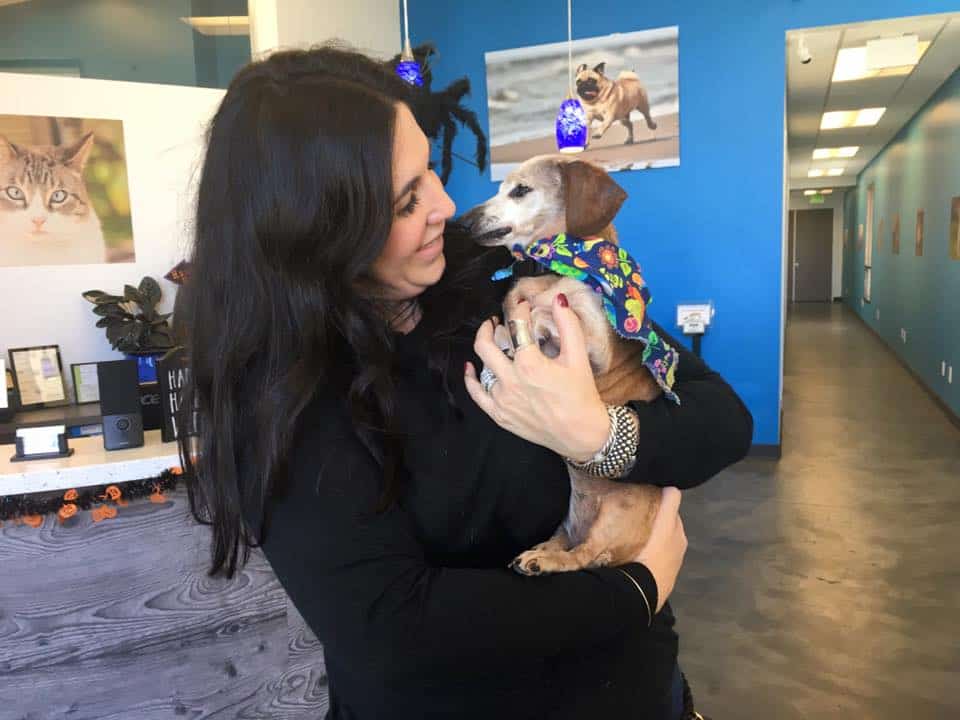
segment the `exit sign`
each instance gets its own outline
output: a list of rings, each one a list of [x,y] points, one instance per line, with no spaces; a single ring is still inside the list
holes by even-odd
[[[824,204],[825,199],[823,194],[817,194],[809,196],[809,200],[810,204]]]

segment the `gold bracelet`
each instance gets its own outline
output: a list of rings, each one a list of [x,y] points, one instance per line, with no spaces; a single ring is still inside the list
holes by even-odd
[[[652,617],[653,615],[650,604],[646,595],[642,588],[634,577],[620,567],[616,568],[627,577],[634,585],[640,593],[648,611],[648,627],[652,626]]]

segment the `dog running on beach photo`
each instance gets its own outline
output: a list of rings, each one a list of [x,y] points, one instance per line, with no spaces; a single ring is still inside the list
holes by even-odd
[[[564,234],[581,238],[604,238],[595,245],[607,252],[618,253],[616,232],[611,223],[627,195],[604,170],[590,163],[559,155],[532,157],[509,174],[494,197],[468,211],[460,220],[474,242],[487,247],[528,248],[541,239]],[[647,543],[662,491],[653,485],[624,483],[593,476],[568,464],[571,483],[570,507],[566,518],[551,538],[518,556],[510,566],[518,573],[530,575],[628,563]],[[650,401],[669,391],[668,382],[656,380],[649,363],[643,363],[645,344],[619,335],[608,320],[601,293],[575,277],[550,273],[518,279],[504,299],[505,310],[524,299],[531,307],[531,336],[548,358],[560,355],[559,334],[551,311],[555,297],[562,292],[581,321],[590,362],[601,398],[609,405],[622,405],[631,400]],[[502,322],[494,333],[498,345],[512,357],[512,340]],[[675,370],[676,352],[664,344],[672,365]]]
[[[593,139],[601,139],[613,123],[623,124],[627,131],[627,138],[624,144],[633,144],[635,140],[633,126],[630,115],[633,110],[637,110],[643,115],[650,130],[655,130],[658,126],[651,116],[647,93],[636,73],[624,70],[613,81],[604,74],[606,62],[602,62],[590,69],[587,64],[581,64],[577,69],[575,75],[576,92],[585,107],[588,131],[595,120],[600,123],[592,135]]]

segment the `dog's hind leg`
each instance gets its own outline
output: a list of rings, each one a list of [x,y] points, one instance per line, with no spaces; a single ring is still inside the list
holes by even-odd
[[[634,144],[635,141],[633,128],[633,124],[629,117],[618,121],[626,128],[628,135],[627,139],[624,144]]]

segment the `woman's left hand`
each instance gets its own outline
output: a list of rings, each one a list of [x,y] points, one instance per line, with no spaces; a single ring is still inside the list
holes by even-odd
[[[471,363],[467,363],[465,370],[466,389],[475,402],[501,427],[531,442],[548,448],[564,457],[583,462],[589,460],[606,443],[610,430],[609,416],[596,387],[579,318],[567,305],[565,297],[561,293],[553,303],[552,311],[560,336],[560,353],[554,360],[543,355],[536,340],[516,350],[512,361],[494,341],[494,321],[484,322],[477,332],[474,347],[476,353],[497,378],[489,392],[484,390]],[[522,300],[513,306],[505,308],[507,322],[514,320],[526,321],[532,332],[530,303]]]

